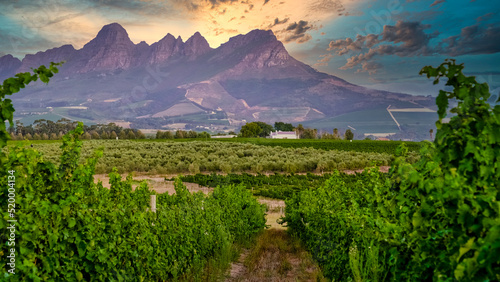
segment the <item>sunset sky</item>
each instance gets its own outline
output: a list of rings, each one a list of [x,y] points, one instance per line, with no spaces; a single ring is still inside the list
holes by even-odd
[[[10,1],[0,1],[0,56],[11,54],[21,59],[24,55],[71,43],[77,50],[91,40],[104,25],[117,22],[125,28],[133,42],[147,41],[150,45],[170,33],[186,40],[198,30],[214,49],[234,35],[246,33],[254,29],[271,29],[284,44],[291,55],[321,71],[338,76],[350,82],[374,88],[413,94],[436,95],[437,91],[429,80],[418,75],[421,68],[427,65],[437,66],[447,58],[454,58],[460,63],[465,63],[467,74],[476,75],[480,81],[489,83],[493,93],[497,93],[500,88],[500,4],[490,0],[308,0],[116,0],[83,0],[63,1],[55,0],[39,1],[16,0]]]

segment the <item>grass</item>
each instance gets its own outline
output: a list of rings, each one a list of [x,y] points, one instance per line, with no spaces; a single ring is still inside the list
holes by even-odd
[[[255,239],[251,248],[247,251],[243,261],[244,269],[226,281],[326,281],[320,269],[298,239],[292,237],[286,231],[272,228],[261,232]]]

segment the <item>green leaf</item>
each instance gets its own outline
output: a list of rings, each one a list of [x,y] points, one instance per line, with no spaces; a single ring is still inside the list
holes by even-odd
[[[83,276],[81,272],[77,270],[75,272],[75,276],[77,280],[78,281],[79,281],[83,280]]]
[[[84,256],[87,248],[87,244],[83,241],[80,241],[77,248],[79,256],[82,257]]]
[[[459,252],[459,256],[458,256],[456,261],[459,262],[461,257],[470,250],[471,250],[474,244],[474,242],[476,238],[474,237],[473,237],[469,239],[466,244],[460,247]]]
[[[71,228],[75,226],[76,224],[76,219],[72,217],[72,218],[69,219],[68,223],[68,227]]]

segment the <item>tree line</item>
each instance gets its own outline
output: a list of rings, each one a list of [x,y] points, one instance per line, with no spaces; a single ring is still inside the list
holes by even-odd
[[[156,139],[175,139],[196,138],[211,138],[210,134],[206,132],[197,132],[190,130],[191,131],[177,130],[174,134],[170,131],[162,131],[158,130],[156,134]]]
[[[309,128],[304,128],[303,124],[299,124],[295,128],[291,123],[277,122],[274,123],[274,127],[266,123],[259,121],[247,123],[243,126],[240,131],[239,137],[245,137],[249,138],[254,137],[268,137],[272,131],[295,131],[300,139],[316,139],[353,140],[354,136],[353,132],[348,128],[343,135],[339,131],[337,128],[334,128],[331,134],[326,132],[319,134],[317,129]]]
[[[22,122],[16,121],[15,126],[11,126],[9,130],[12,140],[22,140],[26,139],[31,140],[60,140],[66,134],[77,127],[78,123],[77,121],[73,121],[63,118],[56,122],[43,119],[35,120],[32,125],[25,126]],[[124,128],[113,123],[106,124],[84,125],[83,128],[84,134],[80,137],[83,139],[116,139],[117,137],[120,139],[145,139],[146,137],[140,130],[134,129]]]

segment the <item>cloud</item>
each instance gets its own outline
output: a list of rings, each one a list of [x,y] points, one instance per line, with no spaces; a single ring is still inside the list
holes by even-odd
[[[435,6],[444,2],[447,2],[444,0],[436,0],[429,6],[431,7]]]
[[[378,63],[374,62],[363,62],[362,64],[362,68],[357,70],[356,73],[367,72],[371,75],[376,73],[378,70],[378,69],[382,68],[382,65]]]
[[[238,2],[238,0],[208,0],[208,2],[212,4],[212,7],[214,7],[218,5],[223,4],[230,3],[230,4],[234,2]]]
[[[302,43],[306,42],[312,38],[309,34],[306,34],[307,31],[313,28],[313,26],[307,23],[309,22],[301,20],[299,22],[295,22],[289,25],[288,26],[285,30],[281,31],[281,32],[284,36],[282,37],[284,37],[282,41],[285,43],[292,42],[294,41],[298,43]]]
[[[355,40],[348,38],[331,41],[327,50],[331,51],[340,56],[355,52],[365,52],[347,57],[347,63],[339,69],[351,69],[361,64],[361,71],[366,71],[370,73],[375,73],[378,68],[380,68],[380,64],[376,64],[370,61],[376,56],[395,55],[402,57],[424,55],[430,55],[434,51],[429,46],[430,39],[436,37],[439,33],[427,34],[423,31],[429,29],[431,25],[424,25],[418,22],[408,22],[398,21],[395,26],[385,25],[381,34],[369,34],[365,36],[357,35]]]
[[[491,24],[485,27],[478,24],[475,25],[464,27],[461,31],[460,35],[452,36],[442,40],[439,44],[437,49],[439,53],[446,54],[452,56],[468,55],[489,54],[500,52],[500,26],[496,26]]]
[[[491,12],[486,14],[482,16],[481,16],[476,19],[477,22],[486,21],[492,18],[492,17],[496,14]]]
[[[286,18],[280,21],[279,18],[275,18],[274,23],[269,25],[269,28],[271,28],[277,25],[283,24],[288,22],[289,18]]]
[[[331,54],[323,54],[325,55],[320,55],[320,58],[322,59],[317,60],[317,64],[316,62],[313,66],[317,67],[318,66],[327,66],[329,61],[333,58],[333,55]]]
[[[314,12],[327,12],[332,13],[330,12],[342,13],[346,10],[344,6],[340,0],[319,0],[314,2],[309,5],[309,9]]]

